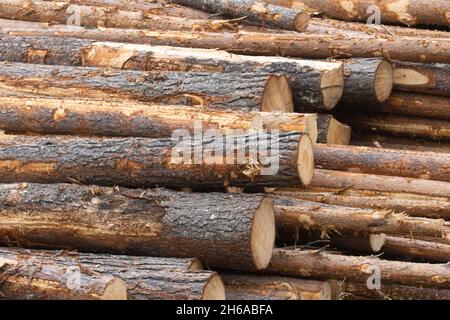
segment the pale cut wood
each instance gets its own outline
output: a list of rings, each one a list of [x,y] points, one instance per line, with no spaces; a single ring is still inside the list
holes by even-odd
[[[375,233],[364,236],[353,235],[333,234],[331,237],[331,245],[338,249],[342,249],[354,251],[362,253],[375,253],[380,252],[385,244],[386,238],[386,234],[373,234]]]
[[[336,120],[332,115],[324,114],[319,114],[317,119],[318,135],[317,143],[332,144],[346,145],[350,144],[351,136],[351,127],[344,124]]]
[[[387,236],[383,250],[387,254],[393,256],[405,257],[430,261],[446,263],[450,262],[450,245],[428,241],[419,240],[412,238]]]

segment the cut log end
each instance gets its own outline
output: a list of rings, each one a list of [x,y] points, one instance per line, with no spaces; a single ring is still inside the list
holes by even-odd
[[[317,141],[318,137],[317,117],[316,115],[309,115],[311,116],[307,116],[305,128],[305,131],[309,136],[314,145]]]
[[[350,144],[351,136],[351,127],[344,124],[338,121],[334,118],[331,118],[329,123],[326,141],[327,144],[348,145]]]
[[[300,181],[304,186],[308,186],[311,182],[314,174],[314,154],[313,147],[311,139],[308,135],[302,135],[299,140],[298,148],[297,161],[297,169]]]
[[[305,31],[309,25],[310,19],[309,13],[307,11],[303,11],[303,12],[298,13],[294,21],[294,30],[300,32]]]
[[[115,279],[111,281],[105,289],[103,296],[102,295],[102,300],[127,300],[127,288],[125,282],[119,279]]]
[[[226,300],[225,287],[223,282],[221,278],[218,274],[214,274],[210,277],[209,281],[206,284],[203,291],[202,300]]]
[[[394,78],[394,73],[393,69],[392,64],[387,61],[383,60],[379,65],[375,78],[375,95],[379,102],[383,102],[387,100],[391,94],[393,88]]]
[[[326,72],[322,77],[321,82],[321,86],[323,98],[323,103],[326,110],[330,110],[334,108],[338,104],[341,99],[343,95],[344,90],[344,86],[343,67],[339,67],[341,68],[334,69]]]
[[[385,243],[386,239],[386,234],[370,234],[369,238],[370,244],[370,246],[373,252],[379,252],[383,247]]]
[[[255,214],[252,226],[251,245],[255,268],[259,270],[264,269],[268,266],[272,255],[272,251],[275,243],[275,217],[274,208],[272,200],[265,198],[261,203]]]
[[[322,290],[321,289],[319,300],[331,300],[332,298],[332,287],[330,283],[326,282],[324,282]]]
[[[194,259],[188,267],[188,271],[199,271],[204,270],[204,267],[202,263],[199,259]]]
[[[294,112],[294,107],[292,90],[289,82],[285,76],[271,76],[267,82],[264,93],[261,110],[268,112]]]

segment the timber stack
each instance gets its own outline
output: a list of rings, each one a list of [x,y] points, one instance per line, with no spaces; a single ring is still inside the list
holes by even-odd
[[[0,299],[179,300],[215,300],[450,299],[450,31],[450,9],[448,1],[410,0],[407,6],[393,6],[392,1],[276,0],[126,0],[0,0]]]

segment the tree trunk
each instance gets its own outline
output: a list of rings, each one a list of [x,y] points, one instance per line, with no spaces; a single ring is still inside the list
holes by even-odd
[[[293,276],[294,277],[312,277],[322,279],[345,279],[346,281],[364,283],[374,274],[374,268],[378,267],[380,271],[381,282],[388,284],[399,284],[413,286],[422,286],[437,289],[450,289],[450,281],[449,266],[446,264],[436,264],[414,263],[384,260],[374,257],[369,257],[347,256],[322,252],[315,250],[309,251],[275,249],[267,272],[272,274]]]
[[[291,9],[274,5],[266,4],[262,1],[256,0],[217,0],[213,1],[203,0],[171,0],[172,3],[189,6],[197,9],[215,14],[224,14],[236,18],[246,17],[250,21],[258,24],[259,25],[265,25],[290,30],[303,31],[307,28],[309,21],[309,15],[306,11],[297,9]]]
[[[100,68],[61,66],[48,66],[20,63],[5,63],[0,63],[0,88],[17,92],[35,93],[63,97],[81,96],[101,100],[115,98],[121,99],[128,98],[149,102],[166,104],[171,103],[177,104],[184,103],[219,109],[230,109],[244,111],[270,111],[293,112],[292,92],[288,80],[282,75],[278,76],[266,73],[251,73],[243,72],[221,73],[171,72],[146,72],[130,70],[107,70]]]
[[[383,251],[387,254],[391,256],[407,257],[417,259],[422,259],[430,261],[446,263],[450,262],[450,245],[446,244],[425,241],[408,238],[405,238],[388,236],[386,239]]]
[[[332,115],[326,114],[319,114],[317,120],[318,134],[317,143],[329,144],[348,145],[351,139],[351,127],[344,124],[336,120]]]
[[[104,67],[147,71],[212,72],[260,72],[280,74],[285,74],[291,84],[295,102],[299,110],[330,110],[336,105],[342,96],[343,86],[342,63],[292,59],[279,57],[233,55],[225,51],[213,50],[156,46],[101,42],[72,38],[34,37],[6,37],[0,38],[0,60],[16,62],[32,62],[41,64]]]
[[[431,152],[423,152],[373,148],[368,147],[328,145],[318,144],[314,150],[314,154],[317,168],[371,174],[398,176],[423,179],[445,181],[450,181],[450,159],[447,154],[443,154]]]
[[[220,276],[213,272],[204,270],[198,259],[165,258],[109,255],[81,253],[62,251],[63,252],[16,249],[0,249],[0,255],[9,259],[16,259],[20,261],[26,257],[32,262],[49,261],[59,266],[72,267],[72,271],[84,272],[89,275],[102,278],[114,276],[125,281],[128,292],[128,300],[153,300],[157,299],[174,300],[196,300],[225,299],[225,290]]]
[[[331,245],[338,249],[342,249],[354,251],[361,253],[375,253],[380,252],[385,244],[386,234],[370,234],[366,236],[345,235],[339,234],[333,234],[331,237]]]
[[[360,104],[378,102],[383,102],[390,96],[393,85],[393,68],[390,62],[383,59],[375,58],[370,59],[350,59],[344,62],[344,91],[342,99],[342,103],[352,105],[359,106]]]
[[[223,280],[225,284],[227,299],[230,300],[331,300],[331,290],[330,286],[327,282],[292,278],[256,275],[221,274]]]
[[[257,270],[267,267],[275,237],[273,208],[271,202],[260,195],[209,193],[201,194],[176,192],[162,189],[146,190],[138,190],[64,184],[2,184],[0,191],[0,201],[2,221],[0,228],[0,238],[3,243],[30,247],[67,248],[90,252],[101,252],[174,257],[197,257],[208,266],[241,270]]]
[[[42,255],[36,252],[30,251],[0,248],[0,296],[2,299],[15,300],[127,300],[127,284],[120,279],[109,274],[104,274],[93,273],[83,268],[69,257],[55,257],[55,253]]]
[[[326,34],[313,34],[290,32],[255,32],[244,30],[236,32],[196,32],[194,37],[193,32],[171,31],[147,31],[136,29],[116,29],[112,28],[92,29],[70,25],[60,25],[50,26],[40,23],[9,20],[0,20],[0,34],[16,36],[39,36],[72,37],[97,40],[147,44],[210,49],[219,49],[241,54],[298,57],[314,59],[339,58],[360,58],[381,57],[385,56],[395,60],[429,63],[450,63],[450,43],[439,39],[425,38],[381,36],[359,35],[350,35],[343,37]]]
[[[199,132],[193,138],[186,132],[182,131],[172,138],[151,139],[147,138],[106,138],[54,136],[18,136],[4,135],[0,136],[0,182],[29,182],[50,183],[74,181],[85,183],[114,186],[119,185],[133,187],[166,186],[175,187],[222,188],[228,186],[241,186],[266,187],[288,185],[309,184],[313,176],[314,166],[312,144],[308,135],[299,133],[281,133],[277,135],[264,135],[260,133],[248,135],[203,135]]]

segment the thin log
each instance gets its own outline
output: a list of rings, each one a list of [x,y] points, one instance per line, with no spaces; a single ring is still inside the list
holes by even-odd
[[[351,136],[351,127],[344,124],[336,120],[332,115],[324,114],[319,114],[317,119],[318,135],[317,142],[325,144],[341,144],[346,145],[350,144]]]
[[[385,244],[386,238],[386,234],[370,234],[366,236],[361,236],[338,234],[333,234],[331,237],[331,245],[338,249],[342,249],[354,251],[362,253],[375,253],[380,252]]]
[[[439,243],[408,238],[387,236],[383,250],[387,254],[391,256],[407,257],[411,258],[437,262],[448,263],[450,260],[450,245]]]

